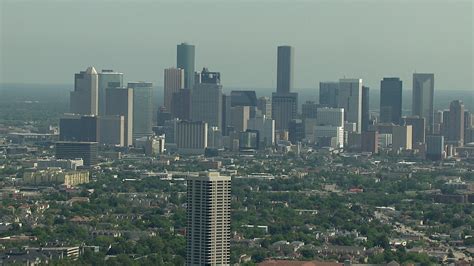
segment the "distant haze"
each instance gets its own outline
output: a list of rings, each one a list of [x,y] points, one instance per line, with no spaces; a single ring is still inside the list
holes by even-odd
[[[351,1],[347,0],[321,1],[224,1],[111,1],[104,0],[87,1],[42,1],[0,0],[0,83],[69,84],[73,82],[73,74],[91,65],[99,69],[112,69],[123,72],[127,81],[146,80],[161,86],[163,82],[163,69],[176,64],[176,45],[182,41],[196,45],[196,70],[206,66],[221,73],[223,86],[250,88],[276,88],[276,57],[278,45],[292,45],[295,49],[295,88],[316,88],[319,81],[334,80],[343,77],[361,77],[369,87],[379,88],[380,79],[385,76],[397,76],[402,78],[405,88],[411,88],[411,79],[413,71],[435,73],[435,88],[473,90],[473,1],[383,0]]]

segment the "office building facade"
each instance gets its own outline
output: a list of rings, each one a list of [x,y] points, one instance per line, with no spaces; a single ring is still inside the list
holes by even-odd
[[[338,93],[339,83],[337,82],[320,82],[319,85],[319,101],[320,105],[327,107],[331,107],[334,108],[338,106]]]
[[[195,66],[195,46],[186,43],[182,43],[177,46],[177,68],[184,70],[184,88],[193,89],[194,84]]]
[[[338,108],[344,108],[345,114],[344,113],[345,121],[357,124],[356,125],[356,132],[361,134],[362,126],[362,79],[339,79],[338,98]]]
[[[228,176],[220,176],[218,172],[211,172],[207,173],[200,173],[199,176],[189,176],[187,179],[187,200],[186,261],[186,265],[192,266],[197,265],[230,265],[231,212],[231,178]]]
[[[106,115],[119,116],[124,116],[124,125],[125,129],[124,138],[124,146],[131,146],[133,142],[133,102],[133,90],[129,88],[106,88]]]
[[[149,82],[128,82],[128,87],[132,89],[133,93],[133,140],[143,137],[152,136],[153,134],[152,128],[153,118],[153,94],[152,96],[153,83]]]
[[[168,68],[164,70],[164,93],[163,104],[167,111],[171,112],[173,109],[172,105],[173,103],[173,95],[183,89],[184,89],[184,70],[179,68]],[[182,106],[177,106],[177,108],[182,108]]]
[[[82,159],[85,166],[89,166],[96,165],[98,161],[97,157],[98,153],[98,142],[84,142],[60,141],[55,143],[55,157],[58,159]]]
[[[117,72],[113,70],[106,69],[98,73],[98,99],[99,115],[105,115],[106,106],[106,89],[109,88],[119,88],[123,87],[123,73]]]
[[[380,123],[390,123],[399,124],[402,114],[402,89],[403,85],[402,81],[398,78],[385,78],[381,81],[380,98]]]
[[[434,112],[433,108],[434,104],[434,74],[420,73],[414,73],[413,76],[412,114],[421,117],[425,118],[426,126],[426,131],[432,134],[433,126],[433,118]]]
[[[294,48],[290,46],[279,46],[277,50],[277,93],[282,94],[287,94],[291,92],[293,87],[293,75],[294,71],[293,67],[294,63]]]
[[[82,71],[79,73],[75,74],[74,91],[70,92],[70,113],[76,114],[87,115],[98,115],[98,76],[97,72],[94,67],[89,67],[86,71]]]
[[[174,140],[177,145],[178,151],[183,153],[194,154],[199,154],[204,153],[204,151],[208,146],[207,142],[208,134],[208,123],[200,121],[196,121],[192,122],[188,121],[178,121],[176,124],[175,138]]]
[[[191,119],[194,121],[202,121],[206,122],[211,126],[222,127],[222,86],[220,83],[220,73],[216,72],[210,72],[205,68],[201,73],[201,83],[195,85],[191,93]]]

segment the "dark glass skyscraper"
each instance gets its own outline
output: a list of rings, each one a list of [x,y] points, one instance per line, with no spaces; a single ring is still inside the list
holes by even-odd
[[[277,54],[277,92],[272,94],[272,117],[275,121],[275,126],[277,130],[288,130],[289,122],[297,116],[297,102],[298,94],[291,92],[293,85],[293,61],[294,49],[290,46],[279,46]]]
[[[293,47],[289,46],[278,46],[277,65],[277,93],[281,94],[286,93],[290,93],[292,89],[293,85],[293,64],[294,54]]]
[[[369,87],[363,86],[362,89],[362,115],[361,119],[362,127],[362,131],[364,131],[364,132],[368,130],[370,117],[369,106]]]
[[[182,43],[177,46],[177,68],[180,68],[184,70],[184,88],[192,89],[194,85],[195,65],[195,46],[186,43]]]
[[[381,81],[380,104],[380,122],[385,123],[390,123],[399,124],[401,119],[402,111],[402,81],[398,78],[385,78]]]

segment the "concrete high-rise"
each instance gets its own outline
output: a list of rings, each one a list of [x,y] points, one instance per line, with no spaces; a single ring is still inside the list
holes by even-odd
[[[106,102],[106,89],[109,88],[118,88],[123,87],[123,73],[112,71],[114,70],[105,69],[107,70],[102,70],[98,75],[98,101],[99,115],[104,115],[106,107],[105,108]]]
[[[133,142],[133,109],[134,111],[133,104],[134,103],[133,96],[133,89],[127,88],[106,88],[106,115],[116,115],[124,117],[124,124],[125,130],[124,139],[125,137],[124,144],[126,146],[131,146]]]
[[[432,132],[433,128],[433,122],[434,108],[433,110],[434,102],[434,74],[418,73],[413,73],[413,81],[412,114],[421,117],[425,118],[427,132]]]
[[[450,103],[449,118],[449,124],[447,130],[447,139],[451,144],[455,144],[457,146],[462,146],[464,143],[464,131],[465,119],[464,117],[465,113],[464,106],[463,102],[459,100],[455,100]]]
[[[289,46],[279,46],[277,51],[277,93],[282,94],[290,93],[293,87],[293,75],[294,51],[293,47]]]
[[[82,71],[75,74],[74,91],[70,92],[70,113],[86,115],[98,115],[98,76],[97,72],[94,67],[89,67],[86,71]]]
[[[187,179],[187,205],[186,252],[186,265],[230,265],[230,249],[231,227],[231,178],[228,176],[220,176],[218,172],[209,172],[207,173],[200,173],[199,176],[189,176]]]
[[[152,92],[153,84],[150,82],[128,82],[128,87],[132,89],[133,93],[133,140],[143,137],[153,135],[152,127],[153,119],[153,101]]]
[[[319,101],[320,105],[327,107],[331,107],[334,108],[338,106],[338,91],[339,83],[337,82],[320,82],[319,85]]]
[[[357,124],[356,125],[356,132],[361,134],[362,128],[362,79],[339,79],[338,96],[338,108],[344,108],[345,114],[345,121]]]
[[[210,72],[205,68],[201,73],[201,83],[195,85],[191,93],[191,119],[194,121],[205,121],[211,126],[222,127],[222,86],[220,83],[220,72]]]
[[[177,46],[177,68],[184,69],[184,88],[193,89],[194,84],[195,66],[195,46],[186,43],[182,43]]]
[[[180,152],[188,154],[203,154],[205,149],[208,147],[207,139],[208,141],[208,125],[206,122],[198,121],[193,122],[185,121],[179,121],[176,125],[175,137],[174,141],[176,142],[179,153]]]
[[[385,78],[381,81],[380,100],[380,123],[390,123],[399,124],[402,113],[402,82],[399,78],[393,77],[395,78]]]
[[[173,108],[172,106],[174,93],[178,93],[181,89],[184,89],[184,70],[179,68],[168,68],[164,70],[164,107],[165,107],[167,111],[171,112]]]

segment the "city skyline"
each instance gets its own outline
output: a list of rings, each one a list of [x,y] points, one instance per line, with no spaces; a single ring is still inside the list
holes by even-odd
[[[319,82],[346,77],[364,79],[364,84],[372,88],[377,88],[381,77],[392,76],[400,77],[407,85],[413,72],[435,73],[437,77],[437,89],[472,89],[472,83],[472,14],[468,14],[473,4],[467,1],[458,1],[450,4],[432,3],[422,22],[416,18],[423,7],[423,2],[408,3],[350,3],[298,2],[294,5],[287,3],[267,3],[272,11],[266,24],[257,19],[261,14],[246,9],[250,3],[216,4],[215,11],[207,18],[200,18],[199,11],[208,13],[209,2],[194,6],[196,11],[183,22],[164,22],[168,15],[158,16],[137,16],[129,26],[116,19],[123,11],[120,7],[110,20],[98,28],[108,27],[108,34],[119,40],[124,33],[135,36],[145,31],[151,42],[136,44],[129,41],[111,43],[109,39],[105,39],[100,30],[88,30],[97,20],[110,12],[105,2],[99,2],[89,11],[90,21],[80,21],[69,9],[90,7],[88,1],[82,6],[75,3],[57,3],[49,6],[58,11],[36,24],[38,10],[50,11],[47,7],[38,5],[34,13],[24,9],[26,2],[5,1],[3,10],[8,10],[3,17],[1,54],[3,58],[0,73],[0,83],[70,84],[70,73],[93,64],[99,69],[113,69],[127,74],[128,81],[147,80],[159,85],[163,84],[162,71],[176,63],[175,46],[184,41],[196,46],[196,70],[205,67],[221,70],[224,86],[248,88],[276,88],[276,60],[273,50],[279,45],[288,44],[295,48],[294,92],[301,88],[316,88]],[[231,36],[220,37],[193,31],[184,26],[185,22],[193,23],[193,28],[207,28],[217,19],[230,29]],[[130,14],[148,14],[147,5],[120,2],[117,6],[130,8]],[[282,22],[275,19],[285,11],[290,15],[300,13],[301,17],[294,21]],[[158,12],[175,11],[178,6],[171,3],[148,3],[161,7]],[[291,28],[302,26],[305,19],[316,26],[309,32],[305,30],[292,33]],[[235,10],[250,17],[250,22],[237,21],[229,12]],[[326,28],[321,21],[348,16]],[[92,44],[85,44],[82,37],[91,35],[96,41]],[[63,27],[53,23],[64,16],[69,16]],[[22,31],[12,31],[19,18],[24,27]],[[157,25],[165,25],[177,29],[170,32],[160,27],[149,28]],[[36,38],[33,46],[28,40],[42,34],[51,38]],[[268,37],[259,37],[263,26],[268,30]],[[52,36],[41,27],[53,29],[57,34]],[[56,68],[55,75],[44,72],[52,67]],[[369,24],[373,20],[381,21],[380,27]],[[391,14],[388,18],[382,15],[389,9]],[[382,40],[390,39],[392,44],[388,46]],[[63,42],[60,48],[54,42]],[[352,21],[357,13],[358,22]],[[37,5],[29,1],[27,5]],[[352,40],[348,46],[346,40]],[[351,7],[355,14],[350,13]],[[277,34],[279,28],[282,34]]]

